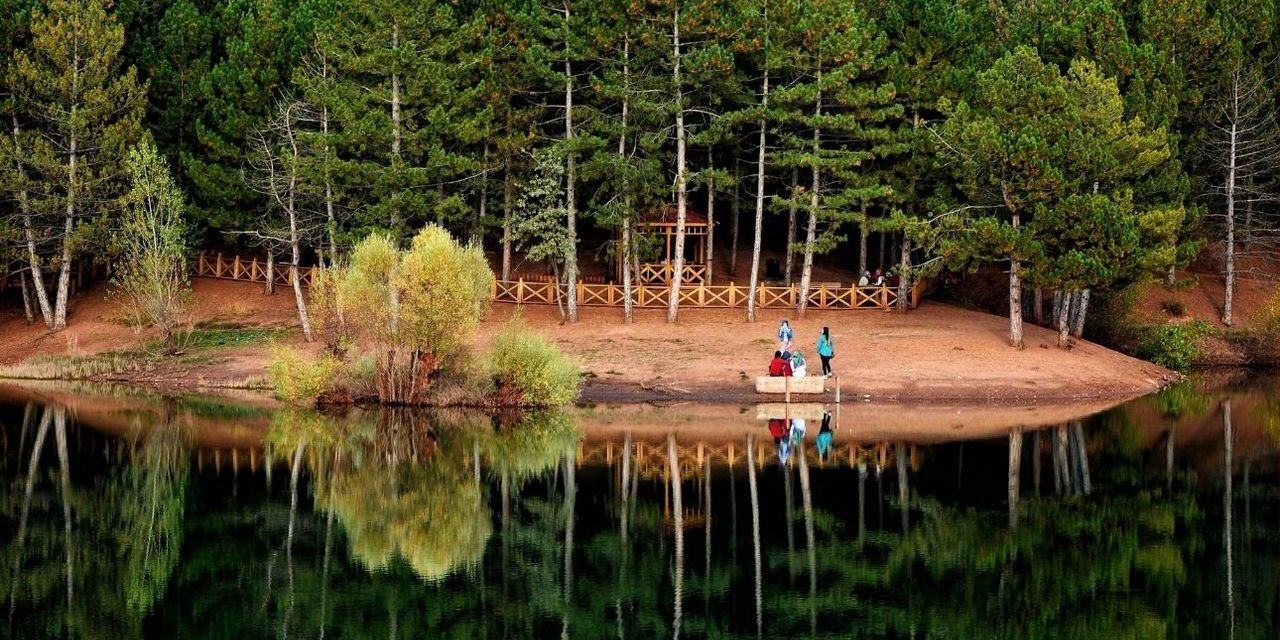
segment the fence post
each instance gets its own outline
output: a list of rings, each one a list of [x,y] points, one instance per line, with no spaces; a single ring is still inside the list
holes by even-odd
[[[523,304],[524,296],[524,281],[522,276],[518,281],[517,286],[517,291],[516,300],[517,304]]]
[[[218,251],[217,256],[216,267],[214,277],[222,277],[223,261],[222,253]]]

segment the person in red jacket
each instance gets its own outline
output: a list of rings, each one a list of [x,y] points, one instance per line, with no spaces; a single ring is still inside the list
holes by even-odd
[[[773,377],[788,377],[792,375],[790,360],[783,357],[782,351],[775,351],[775,355],[769,366],[769,375]]]

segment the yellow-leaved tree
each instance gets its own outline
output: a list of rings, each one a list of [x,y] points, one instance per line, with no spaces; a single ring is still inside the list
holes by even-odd
[[[494,275],[479,248],[460,245],[444,228],[430,224],[415,236],[409,248],[401,251],[389,236],[375,233],[361,241],[352,251],[349,262],[332,273],[334,285],[323,290],[334,298],[317,306],[332,310],[333,318],[324,318],[324,323],[340,322],[355,341],[374,348],[376,363],[376,390],[381,402],[389,404],[421,404],[443,360],[485,316]]]

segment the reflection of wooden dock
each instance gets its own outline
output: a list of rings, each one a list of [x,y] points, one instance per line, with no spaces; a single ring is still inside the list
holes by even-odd
[[[808,403],[757,403],[756,408],[756,420],[799,418],[806,420],[820,421],[824,413],[824,404],[813,402]]]

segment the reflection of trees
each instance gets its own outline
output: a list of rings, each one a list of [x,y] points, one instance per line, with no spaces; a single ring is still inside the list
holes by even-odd
[[[68,440],[75,435],[67,409],[59,406],[28,407],[20,430],[18,454],[23,472],[8,479],[0,489],[0,515],[18,522],[17,531],[0,549],[5,570],[3,589],[8,604],[5,637],[143,637],[142,620],[163,595],[178,561],[186,496],[188,445],[186,434],[163,419],[146,432],[140,430],[131,445],[132,455],[123,465],[109,465],[105,473],[85,475],[69,451]]]

